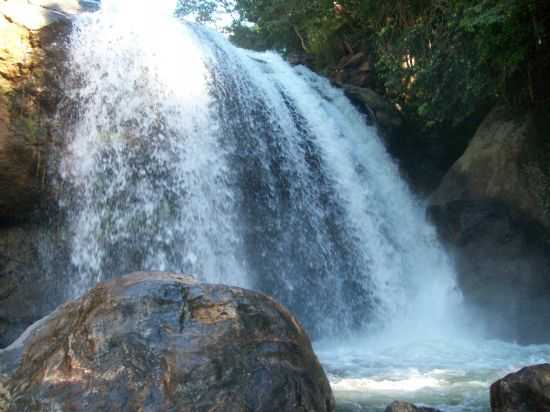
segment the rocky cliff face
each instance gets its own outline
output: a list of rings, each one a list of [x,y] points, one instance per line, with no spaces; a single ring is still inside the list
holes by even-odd
[[[241,289],[217,285],[200,284],[187,276],[163,273],[138,273],[99,285],[79,300],[67,303],[28,330],[15,344],[0,352],[0,411],[93,410],[140,411],[144,410],[215,411],[332,412],[335,407],[329,383],[312,349],[309,339],[298,322],[287,310],[267,296]]]
[[[60,81],[64,72],[65,38],[71,27],[70,21],[72,16],[88,7],[75,0],[30,0],[26,2],[15,0],[2,0],[0,6],[0,223],[9,223],[26,219],[30,213],[38,209],[40,201],[47,195],[46,168],[51,145],[61,140],[60,136],[56,136],[55,112],[61,96]]]
[[[7,14],[0,14],[0,194],[0,217],[3,221],[22,217],[37,205],[41,191],[47,152],[45,148],[51,137],[48,125],[48,118],[55,103],[54,99],[55,87],[44,70],[46,53],[41,44],[42,38],[46,36],[46,31],[36,33],[15,22]]]
[[[550,220],[550,172],[548,130],[533,114],[514,115],[504,108],[494,108],[483,122],[466,151],[446,175],[437,191],[432,195],[430,212],[440,230],[441,235],[455,254],[460,275],[459,281],[467,299],[477,307],[485,317],[492,332],[503,337],[528,342],[547,341],[550,337],[547,325],[550,318]]]
[[[58,229],[56,224],[48,220],[46,212],[51,202],[52,194],[48,182],[47,165],[50,160],[50,155],[62,141],[55,115],[62,93],[60,82],[65,71],[64,60],[66,43],[65,39],[71,29],[71,16],[83,8],[77,0],[33,0],[29,1],[1,0],[0,5],[0,348],[9,343],[31,323],[55,307],[61,298],[56,290],[56,282],[39,267],[40,240],[55,235]]]
[[[474,201],[492,199],[506,204],[545,226],[550,228],[550,167],[549,163],[550,143],[543,131],[539,130],[533,114],[515,115],[505,108],[497,107],[484,120],[463,156],[457,161],[446,175],[437,191],[432,196],[432,203],[436,205],[443,204],[458,200]]]

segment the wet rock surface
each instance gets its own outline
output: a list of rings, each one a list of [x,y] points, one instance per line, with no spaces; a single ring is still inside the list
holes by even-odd
[[[303,329],[287,310],[267,296],[241,289],[218,285],[199,284],[192,277],[165,273],[137,273],[99,285],[79,300],[68,302],[25,332],[14,344],[0,352],[0,411],[107,410],[125,411],[148,410],[208,411],[334,411],[334,401],[329,384]]]
[[[470,308],[480,311],[476,317],[490,334],[508,340],[514,340],[526,343],[546,343],[550,337],[550,332],[547,327],[550,317],[550,303],[548,299],[550,292],[550,255],[546,231],[537,223],[505,204],[492,201],[456,201],[444,206],[430,208],[431,217],[437,224],[439,232],[455,257],[459,285]]]
[[[542,364],[524,368],[517,372],[508,375],[491,386],[491,408],[492,412],[543,412],[550,411],[550,364]]]
[[[31,324],[53,310],[59,304],[65,300],[65,282],[59,275],[65,268],[65,262],[70,261],[66,251],[60,245],[60,239],[64,236],[60,233],[61,227],[52,223],[31,222],[23,224],[5,227],[0,230],[0,348],[7,346],[12,342]],[[51,270],[46,271],[40,266],[47,261]]]
[[[23,220],[33,211],[37,209],[41,200],[47,192],[46,166],[52,143],[56,140],[55,112],[62,95],[61,78],[65,69],[63,65],[66,48],[65,40],[71,29],[70,21],[66,20],[55,21],[37,30],[31,30],[20,21],[8,6],[15,2],[1,2],[0,15],[0,224]],[[34,6],[21,2],[17,2],[17,8],[32,16]]]
[[[410,403],[406,402],[399,401],[395,401],[386,408],[385,412],[442,412],[433,408],[423,407],[418,407]]]
[[[15,339],[26,327],[52,310],[63,301],[61,279],[56,278],[55,269],[45,270],[40,256],[49,253],[48,248],[62,249],[60,238],[53,239],[59,232],[59,223],[49,219],[49,212],[56,204],[48,168],[64,139],[56,117],[57,107],[63,96],[62,80],[66,70],[67,39],[72,27],[68,16],[77,10],[67,11],[69,1],[11,1],[0,1],[0,347],[4,347]],[[37,18],[50,8],[63,18],[45,22],[37,31],[26,26],[23,18]],[[50,238],[51,243],[43,241]]]

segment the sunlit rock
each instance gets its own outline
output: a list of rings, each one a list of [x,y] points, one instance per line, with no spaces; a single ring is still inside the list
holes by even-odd
[[[60,81],[65,69],[66,39],[72,25],[60,20],[37,31],[30,30],[2,11],[8,4],[17,3],[18,8],[35,7],[23,1],[13,2],[0,2],[0,91],[0,347],[6,346],[30,324],[57,306],[60,296],[54,289],[58,283],[52,280],[53,274],[45,273],[40,263],[39,239],[44,240],[45,232],[58,230],[58,225],[38,223],[45,220],[45,211],[53,198],[47,166],[62,137],[58,125],[55,113],[62,94]],[[59,240],[55,249],[60,249]]]
[[[0,408],[5,411],[82,410],[107,410],[130,411],[146,410],[271,411],[302,411],[321,412],[334,410],[334,402],[329,384],[302,327],[288,311],[269,297],[242,289],[219,285],[200,284],[188,276],[165,273],[136,273],[98,286],[80,299],[61,306],[56,311],[27,330],[14,344],[0,352]]]
[[[35,208],[40,194],[44,188],[48,146],[53,137],[52,124],[57,102],[60,98],[59,76],[63,73],[64,40],[70,29],[70,25],[63,22],[51,24],[38,31],[29,30],[24,24],[18,22],[10,12],[12,5],[19,10],[32,14],[35,6],[20,2],[9,1],[0,4],[0,206],[0,222],[7,219],[21,218],[31,209]]]

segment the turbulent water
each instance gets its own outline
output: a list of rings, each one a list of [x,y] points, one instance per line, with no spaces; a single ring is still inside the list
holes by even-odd
[[[292,68],[274,53],[255,53],[236,48],[220,35],[173,17],[173,2],[112,0],[103,2],[100,12],[80,16],[71,38],[66,103],[63,110],[69,139],[60,166],[60,183],[64,188],[61,204],[70,225],[69,244],[74,281],[67,288],[67,298],[78,296],[101,280],[136,270],[162,270],[192,273],[204,280],[242,286],[268,292],[293,310],[318,342],[318,351],[332,379],[342,409],[373,410],[395,397],[417,398],[425,403],[462,405],[458,410],[484,410],[487,382],[507,368],[544,352],[542,348],[516,351],[513,360],[507,356],[511,347],[499,343],[461,344],[465,328],[474,329],[463,312],[452,264],[436,240],[434,229],[425,221],[423,208],[412,197],[374,130],[338,89],[303,67]],[[477,409],[465,409],[468,402],[477,402]],[[495,351],[503,359],[489,360]]]
[[[388,404],[397,399],[437,408],[445,412],[489,412],[489,386],[498,379],[527,365],[549,362],[550,356],[550,345],[523,347],[515,344],[481,339],[423,339],[420,331],[418,335],[398,340],[388,340],[385,336],[343,343],[329,342],[318,344],[316,349],[330,378],[340,412],[382,412]]]

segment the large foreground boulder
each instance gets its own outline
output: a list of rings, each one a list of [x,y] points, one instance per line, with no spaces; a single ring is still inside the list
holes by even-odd
[[[301,326],[287,310],[265,295],[226,286],[201,284],[187,276],[164,273],[136,273],[98,286],[80,299],[65,304],[25,332],[20,339],[0,353],[0,410],[5,411],[177,411],[301,411],[323,412],[334,410],[334,401],[328,381],[312,349],[309,339]]]
[[[542,364],[524,368],[517,372],[508,375],[491,386],[491,408],[492,412],[546,412],[550,411],[550,364]]]
[[[550,339],[550,330],[547,326],[550,319],[550,207],[550,149],[547,138],[549,127],[540,124],[534,114],[515,115],[500,107],[493,110],[484,121],[464,154],[447,174],[431,199],[430,214],[436,224],[443,239],[455,254],[461,287],[468,302],[483,315],[490,332],[499,337],[524,342],[544,342]]]

